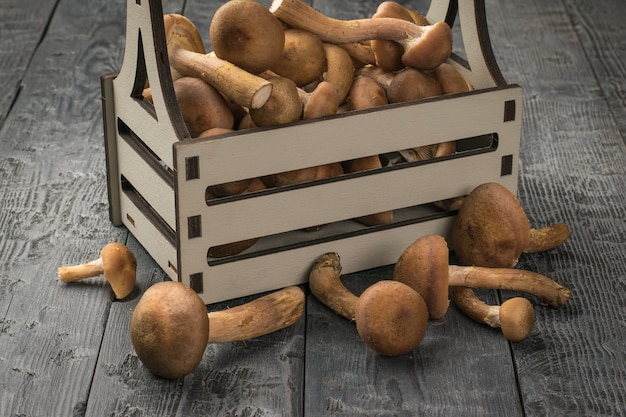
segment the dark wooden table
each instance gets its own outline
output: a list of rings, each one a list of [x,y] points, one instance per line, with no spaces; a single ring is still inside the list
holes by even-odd
[[[537,305],[537,323],[528,340],[509,344],[497,330],[473,322],[451,307],[443,324],[430,326],[421,345],[409,355],[393,358],[379,357],[362,344],[353,326],[308,296],[305,317],[293,327],[245,343],[210,345],[197,371],[181,380],[164,380],[150,374],[136,357],[129,339],[128,322],[138,298],[116,302],[105,280],[96,278],[70,286],[57,281],[57,266],[91,260],[108,241],[124,241],[138,257],[138,287],[140,292],[166,277],[126,229],[113,227],[109,222],[99,75],[119,70],[124,47],[125,1],[43,0],[2,0],[0,7],[0,345],[0,416],[279,416],[626,416],[626,22],[624,0],[486,1],[488,20],[494,51],[506,79],[523,87],[524,98],[519,197],[534,227],[564,220],[574,234],[564,246],[549,252],[522,257],[519,267],[545,274],[573,290],[572,300],[561,310]],[[315,0],[314,7],[338,19],[370,16],[378,2]],[[204,0],[171,0],[165,12],[184,12],[206,33],[211,16],[220,2]],[[391,277],[391,266],[346,276],[346,284],[357,293],[378,279]],[[513,295],[483,290],[483,299],[495,303]],[[208,307],[215,310],[246,301],[235,300]]]

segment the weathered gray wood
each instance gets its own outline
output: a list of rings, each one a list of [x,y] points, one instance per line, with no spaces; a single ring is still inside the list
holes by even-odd
[[[617,123],[622,138],[626,141],[626,79],[624,75],[626,68],[626,53],[623,40],[626,39],[626,7],[622,4],[610,1],[563,0],[568,15],[571,20],[579,40],[591,65],[593,73],[608,102],[610,111]]]
[[[120,4],[116,2],[87,3],[80,1],[65,1],[59,5],[49,28],[23,79],[24,88],[0,131],[0,162],[2,183],[0,187],[2,244],[0,259],[2,269],[0,300],[0,415],[53,416],[80,414],[86,403],[112,296],[110,289],[102,277],[73,285],[62,284],[57,279],[57,267],[63,263],[78,263],[97,257],[102,246],[109,241],[124,240],[127,232],[115,229],[108,223],[99,93],[99,74],[112,70],[121,38],[118,21]],[[28,1],[23,7],[41,7]],[[25,16],[36,12],[23,9]]]
[[[6,117],[22,85],[24,75],[41,38],[45,31],[56,2],[41,0],[5,0],[0,8],[0,86],[0,127]]]
[[[354,324],[338,316],[310,295],[307,310],[307,335],[305,416],[347,416],[358,415],[381,416],[413,416],[417,415],[440,416],[462,415],[467,416],[523,416],[515,382],[515,374],[506,340],[498,331],[470,320],[451,305],[443,323],[430,323],[423,341],[411,354],[391,358],[379,356],[361,341]],[[389,266],[345,276],[344,284],[357,295],[374,282],[392,278],[393,267]],[[480,297],[491,304],[497,303],[494,291],[480,291]]]
[[[526,416],[582,415],[621,415],[626,401],[626,365],[624,306],[626,275],[626,170],[626,151],[616,115],[624,109],[611,110],[620,101],[611,91],[619,92],[620,88],[602,90],[598,84],[598,70],[617,73],[610,58],[605,61],[607,68],[600,68],[596,56],[611,52],[598,43],[583,42],[586,50],[581,50],[581,41],[570,19],[572,9],[559,2],[535,4],[522,1],[488,2],[494,46],[500,66],[510,79],[517,79],[525,90],[525,121],[523,129],[519,196],[532,224],[538,226],[564,220],[570,226],[573,235],[564,246],[548,253],[524,256],[520,266],[549,276],[574,290],[572,299],[562,310],[538,309],[536,338],[526,343],[512,345],[519,375]],[[584,14],[591,40],[607,35],[601,19],[591,24],[594,18],[582,10],[623,10],[623,5],[609,1],[579,3],[579,13]],[[615,54],[623,56],[624,48],[618,49],[619,29],[615,27],[614,38]],[[623,58],[620,79],[624,84]]]

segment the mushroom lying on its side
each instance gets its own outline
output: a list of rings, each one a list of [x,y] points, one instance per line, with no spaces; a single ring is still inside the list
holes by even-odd
[[[111,287],[117,299],[124,299],[131,293],[135,285],[136,279],[136,269],[137,265],[135,256],[126,246],[118,242],[113,242],[104,246],[100,253],[100,258],[87,263],[70,266],[62,266],[58,268],[58,279],[64,282],[73,282],[86,278],[104,275]]]

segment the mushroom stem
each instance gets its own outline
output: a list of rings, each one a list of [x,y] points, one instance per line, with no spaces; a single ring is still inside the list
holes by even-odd
[[[486,324],[494,328],[500,328],[503,334],[508,340],[516,342],[523,340],[529,335],[534,325],[535,319],[535,312],[533,306],[526,298],[520,297],[515,297],[507,300],[499,306],[495,305],[490,305],[484,302],[477,297],[473,289],[466,287],[451,287],[451,294],[454,302],[462,312],[475,321]]]
[[[205,55],[195,53],[178,47],[173,49],[169,56],[172,67],[182,74],[199,78],[212,85],[238,105],[254,109],[262,107],[269,98],[272,90],[272,84],[268,81],[244,70],[227,61],[220,59],[213,52]]]
[[[405,51],[402,58],[405,65],[423,69],[431,69],[435,68],[449,57],[452,49],[452,33],[450,28],[445,22],[438,22],[432,25],[420,26],[405,20],[384,17],[372,19],[338,20],[327,16],[319,12],[302,0],[274,0],[269,9],[276,17],[291,26],[307,30],[319,36],[322,41],[332,43],[343,44],[375,39],[382,39],[395,41],[401,44]]]
[[[102,275],[104,271],[102,256],[97,259],[83,264],[68,266],[62,266],[58,268],[58,275],[60,281],[67,282],[72,282],[91,277]]]
[[[450,265],[448,269],[449,283],[450,286],[462,286],[476,288],[485,288],[518,291],[524,292],[538,297],[546,302],[552,307],[557,308],[564,306],[571,296],[571,290],[563,286],[543,275],[530,271],[506,268],[494,268]]]
[[[338,253],[326,253],[318,258],[315,262],[311,270],[309,280],[309,285],[312,292],[320,301],[341,316],[351,321],[355,321],[355,309],[358,297],[345,287],[341,281],[341,265]]]
[[[298,286],[291,286],[264,296],[242,305],[220,311],[208,312],[209,332],[208,343],[215,343],[234,342],[248,340],[280,330],[297,322],[302,316],[304,310],[305,298],[304,292]]]
[[[528,246],[524,250],[525,253],[534,253],[541,252],[553,249],[561,245],[570,237],[571,233],[567,225],[563,223],[558,223],[538,229],[532,228],[530,230],[530,237]]]

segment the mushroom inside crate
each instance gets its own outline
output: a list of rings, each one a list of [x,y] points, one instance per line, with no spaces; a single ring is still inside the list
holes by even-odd
[[[386,105],[391,102],[417,100],[443,94],[468,91],[471,87],[447,60],[452,50],[451,28],[444,22],[430,23],[418,12],[394,2],[382,2],[370,18],[344,21],[325,16],[300,0],[275,0],[268,9],[256,1],[232,0],[218,7],[210,23],[209,36],[214,51],[206,53],[198,30],[188,18],[174,14],[164,15],[169,58],[172,70],[178,77],[202,79],[204,89],[214,89],[223,97],[214,97],[218,103],[202,123],[194,124],[200,105],[188,104],[179,81],[174,83],[180,110],[192,137],[202,137],[250,128],[278,126],[300,120],[309,120],[345,112]],[[280,172],[260,178],[267,188],[313,181],[352,172],[381,169],[384,165],[409,162],[448,155],[457,152],[453,141],[378,155],[302,168],[287,172]],[[207,200],[244,193],[253,178],[214,186],[207,189]],[[357,221],[367,226],[387,224],[393,220],[393,210],[357,217]],[[458,201],[434,204],[445,210],[457,209]],[[234,37],[232,33],[246,33],[250,36]],[[353,52],[357,50],[365,51],[366,58]],[[236,242],[242,249],[250,246]],[[318,226],[312,226],[306,230],[317,230]],[[225,111],[225,101],[231,111]]]

